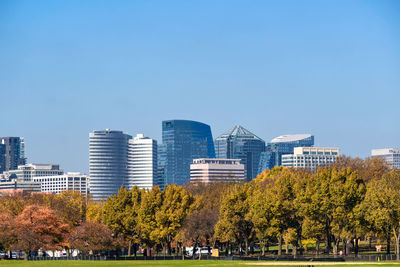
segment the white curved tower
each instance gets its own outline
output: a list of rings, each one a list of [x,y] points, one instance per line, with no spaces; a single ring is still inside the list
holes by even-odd
[[[132,137],[120,131],[112,131],[109,129],[104,129],[106,130],[94,131],[89,134],[89,160],[90,182],[90,193],[95,201],[105,200],[109,195],[116,194],[121,186],[125,185],[128,177],[128,171],[127,167],[128,163],[128,141]]]

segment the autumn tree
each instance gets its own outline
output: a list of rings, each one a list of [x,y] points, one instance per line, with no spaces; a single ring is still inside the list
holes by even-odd
[[[298,199],[303,214],[309,220],[313,221],[317,224],[322,224],[325,228],[325,236],[328,253],[331,246],[331,242],[334,241],[333,252],[337,256],[339,242],[347,239],[354,238],[357,233],[358,225],[356,218],[356,209],[363,199],[366,191],[364,180],[359,177],[358,172],[351,169],[352,168],[342,169],[328,167],[318,169],[317,173],[311,176],[307,180],[303,191],[299,194]]]
[[[9,214],[5,212],[1,213],[0,214],[0,251],[9,251],[14,243],[16,242],[16,238],[14,228],[14,218]]]
[[[154,234],[158,236],[160,240],[164,247],[166,246],[168,250],[168,254],[171,254],[171,243],[177,234],[178,230],[182,227],[183,222],[187,215],[189,211],[190,206],[193,202],[193,198],[191,194],[183,188],[183,187],[171,184],[166,187],[162,195],[162,204],[156,212],[155,216],[157,223],[157,228]]]
[[[130,191],[123,187],[119,188],[118,194],[112,196],[108,198],[104,205],[103,212],[103,222],[111,228],[114,231],[115,235],[121,235],[124,239],[128,241],[128,257],[131,253],[132,242],[134,245],[134,252],[136,257],[137,245],[136,245],[139,241],[138,218],[138,213],[141,201],[142,193],[136,186]]]
[[[248,250],[249,244],[255,236],[254,226],[249,216],[249,211],[250,207],[248,198],[251,194],[251,187],[247,183],[242,185],[236,185],[223,196],[221,200],[220,215],[220,219],[215,228],[215,235],[219,240],[224,241],[238,242],[241,249],[245,251],[245,255],[248,255]]]
[[[383,175],[381,179],[372,181],[368,184],[368,188],[365,199],[362,205],[365,210],[366,218],[371,224],[372,230],[379,235],[387,239],[387,252],[390,253],[390,235],[394,235],[395,241],[396,259],[400,261],[400,184],[400,170],[394,169],[388,173]]]
[[[142,200],[139,208],[138,215],[138,221],[139,237],[144,246],[147,250],[147,256],[150,256],[150,249],[160,242],[160,238],[157,233],[158,226],[156,218],[156,215],[160,208],[162,204],[162,193],[159,187],[155,185],[151,190],[145,191],[142,195]]]
[[[206,184],[204,183],[199,183],[197,184],[190,184],[186,185],[186,189],[192,194],[193,194],[194,200],[190,208],[190,212],[186,217],[182,226],[178,234],[178,239],[181,244],[187,243],[195,249],[192,250],[196,251],[196,248],[204,244],[210,248],[210,246],[215,246],[214,229],[219,219],[220,200],[224,193],[231,184],[221,183]]]
[[[265,182],[269,181],[271,185],[266,193],[268,198],[267,200],[270,206],[270,211],[273,216],[270,222],[270,231],[276,233],[278,241],[278,255],[281,255],[282,249],[283,233],[289,228],[294,228],[300,231],[300,227],[296,204],[295,203],[297,186],[297,180],[300,179],[301,173],[292,169],[280,167],[276,169],[271,170],[271,173]]]
[[[99,252],[109,250],[115,248],[117,244],[117,239],[113,238],[113,231],[103,224],[98,222],[93,222],[87,221],[73,230],[69,236],[68,240],[72,247],[87,254],[91,252],[94,254],[98,254]]]
[[[272,221],[275,215],[273,214],[270,200],[271,196],[268,191],[271,186],[270,184],[266,185],[264,181],[263,183],[254,183],[254,190],[249,199],[250,207],[248,216],[249,220],[253,223],[257,239],[259,240],[262,252],[262,256],[266,255],[265,254],[265,250],[271,240],[272,241],[277,234],[276,229],[272,227]]]
[[[13,247],[18,250],[23,251],[29,256],[31,252],[36,251],[40,249],[45,250],[53,250],[62,248],[65,237],[69,229],[68,225],[62,223],[56,214],[56,212],[46,207],[37,205],[30,205],[25,208],[20,215],[17,216],[15,220],[15,230],[17,242],[15,243]]]
[[[99,223],[102,222],[103,216],[103,210],[104,202],[96,202],[92,200],[88,200],[86,211],[86,215],[85,217],[86,221],[95,222]]]

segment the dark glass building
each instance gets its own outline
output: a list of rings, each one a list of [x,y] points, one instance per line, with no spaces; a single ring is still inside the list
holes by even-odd
[[[212,135],[210,126],[206,124],[194,121],[184,120],[168,120],[162,122],[162,136],[163,144],[159,146],[158,161],[158,171],[161,176],[159,179],[159,184],[162,188],[169,184],[173,184],[182,185],[190,181],[190,165],[194,159],[201,158],[215,158],[215,153]]]
[[[262,172],[265,168],[271,169],[277,166],[282,166],[282,155],[289,154],[294,154],[294,147],[310,147],[314,145],[314,136],[310,134],[293,134],[291,135],[285,135],[279,136],[271,140],[267,145],[266,152],[263,153],[260,160],[258,172]]]
[[[18,169],[18,165],[26,165],[26,160],[24,150],[24,139],[20,137],[0,137],[0,173],[4,171],[14,170]]]
[[[256,177],[259,165],[260,157],[261,153],[265,151],[265,141],[255,135],[241,126],[235,126],[234,128],[218,137],[215,141],[215,146],[216,154],[217,158],[241,159],[241,163],[245,165],[246,175],[247,179],[250,180]]]
[[[6,166],[5,159],[5,155],[6,147],[5,145],[0,143],[0,172],[1,174],[4,170],[5,172],[5,164]]]

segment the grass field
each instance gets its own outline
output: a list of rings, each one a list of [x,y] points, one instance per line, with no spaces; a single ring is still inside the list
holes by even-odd
[[[400,262],[373,263],[367,262],[342,262],[338,263],[330,262],[255,262],[233,261],[222,261],[206,260],[202,261],[194,260],[179,261],[168,260],[166,261],[91,261],[30,261],[0,261],[0,266],[21,267],[98,267],[125,267],[132,266],[159,267],[163,266],[170,267],[199,266],[222,266],[226,267],[231,266],[245,266],[249,267],[268,266],[336,266],[340,267],[341,266],[346,267],[351,266],[370,267],[377,266],[381,267],[386,266],[400,266]]]

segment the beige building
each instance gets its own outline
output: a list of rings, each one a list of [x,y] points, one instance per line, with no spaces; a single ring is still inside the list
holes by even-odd
[[[335,162],[337,157],[339,154],[339,148],[323,147],[296,147],[293,154],[282,155],[282,165],[287,167],[304,168],[314,170],[320,167],[329,165]]]
[[[225,182],[231,182],[238,183],[246,181],[245,172],[245,165],[240,163],[240,159],[216,159],[202,158],[200,159],[194,159],[192,164],[190,166],[190,183],[202,183]]]

